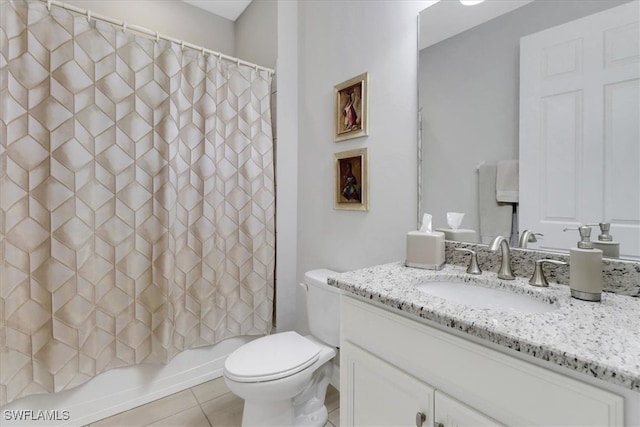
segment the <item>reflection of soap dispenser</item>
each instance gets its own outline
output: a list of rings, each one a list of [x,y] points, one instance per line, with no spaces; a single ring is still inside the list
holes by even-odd
[[[595,249],[590,239],[591,230],[590,226],[581,226],[577,228],[580,234],[581,240],[577,243],[577,247],[570,249],[570,280],[571,296],[578,299],[589,301],[600,301],[603,284],[602,257],[603,253],[601,249]],[[562,231],[573,230],[577,230],[574,228],[566,228]]]
[[[598,235],[598,240],[593,242],[592,242],[594,247],[603,251],[603,256],[613,258],[619,258],[620,254],[620,246],[619,242],[615,242],[612,237],[609,233],[610,227],[610,223],[602,222],[598,224],[593,224],[593,226],[599,226],[602,233]]]

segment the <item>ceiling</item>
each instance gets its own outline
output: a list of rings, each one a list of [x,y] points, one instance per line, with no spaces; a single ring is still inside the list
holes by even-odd
[[[232,21],[234,21],[238,18],[251,2],[251,0],[182,0],[182,1],[207,11],[223,17]]]
[[[423,49],[445,39],[481,24],[494,18],[523,6],[534,0],[491,0],[472,6],[464,6],[459,1],[445,0],[435,2],[420,13],[419,44],[419,50]]]
[[[432,0],[426,2],[425,7],[429,8],[429,14],[421,14],[420,27],[420,50],[460,32],[480,24],[495,17],[527,4],[534,0],[487,1],[472,7],[461,5],[459,1],[449,0]],[[182,0],[182,1],[235,22],[253,0]]]

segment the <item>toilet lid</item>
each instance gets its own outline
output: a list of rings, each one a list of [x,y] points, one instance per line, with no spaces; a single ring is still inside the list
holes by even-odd
[[[224,372],[227,378],[241,382],[254,382],[274,380],[294,374],[313,364],[319,357],[320,349],[316,344],[293,331],[289,331],[259,338],[244,345],[229,355],[225,362]]]

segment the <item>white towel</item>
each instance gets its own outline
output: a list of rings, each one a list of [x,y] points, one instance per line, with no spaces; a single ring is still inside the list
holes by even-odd
[[[498,203],[496,199],[496,182],[497,166],[484,164],[479,167],[479,180],[478,182],[480,231],[481,243],[487,243],[493,238],[499,235],[509,239],[511,234],[513,205],[510,203]]]
[[[499,202],[514,203],[518,203],[519,199],[519,169],[518,160],[504,160],[498,162],[497,166],[496,185],[496,200]]]

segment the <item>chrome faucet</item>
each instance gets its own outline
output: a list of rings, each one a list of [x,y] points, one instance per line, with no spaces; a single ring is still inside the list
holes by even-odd
[[[500,269],[497,274],[498,278],[506,280],[514,280],[515,276],[513,275],[511,267],[510,250],[508,241],[505,237],[501,236],[497,236],[489,243],[489,249],[492,251],[497,251],[499,248],[501,252],[501,265]]]
[[[536,236],[543,236],[543,234],[541,233],[535,233],[529,230],[524,230],[520,236],[520,237],[518,245],[519,248],[527,248],[527,244],[530,243],[536,243],[537,241]]]

